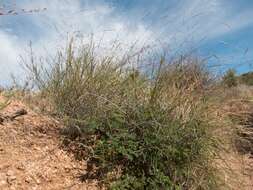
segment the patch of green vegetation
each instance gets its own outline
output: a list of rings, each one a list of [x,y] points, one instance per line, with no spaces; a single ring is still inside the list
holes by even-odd
[[[79,143],[81,151],[85,151],[86,155],[78,154],[88,161],[88,170],[87,178],[95,177],[103,182],[110,189],[116,190],[171,189],[215,189],[217,184],[212,164],[216,142],[212,134],[213,125],[209,121],[208,104],[203,90],[208,83],[209,75],[199,60],[188,56],[183,56],[168,63],[163,57],[157,63],[145,65],[145,69],[141,69],[131,56],[120,59],[112,55],[96,57],[94,50],[94,45],[83,46],[76,52],[71,41],[66,54],[60,53],[51,68],[45,68],[40,71],[38,64],[34,62],[27,66],[42,94],[49,98],[53,108],[58,117],[64,119],[68,130],[64,133],[66,137]]]
[[[237,86],[238,84],[238,82],[235,70],[231,69],[229,69],[225,74],[223,77],[223,82],[226,86],[230,88],[233,87]]]
[[[238,79],[240,82],[240,83],[245,84],[251,86],[253,85],[253,72],[247,72],[249,73],[245,73],[239,76]]]

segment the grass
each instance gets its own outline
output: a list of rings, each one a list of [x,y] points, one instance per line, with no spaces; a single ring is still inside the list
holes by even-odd
[[[252,154],[253,150],[252,148],[253,142],[252,127],[253,123],[252,116],[252,109],[253,105],[252,98],[252,88],[249,86],[241,85],[233,89],[233,94],[230,99],[230,103],[229,106],[230,106],[228,114],[235,127],[236,138],[234,138],[234,142],[236,150],[242,154]]]
[[[2,89],[0,89],[0,96],[6,97],[4,98],[6,99],[0,99],[0,111],[6,108],[10,103],[11,93],[10,95],[4,94],[4,90]],[[3,97],[0,97],[1,98]]]
[[[115,190],[134,189],[139,190],[148,189],[218,189],[218,178],[213,162],[217,155],[219,145],[214,133],[218,125],[213,118],[210,108],[210,96],[207,92],[213,83],[212,78],[205,66],[200,59],[187,55],[181,56],[168,61],[163,55],[153,63],[144,63],[145,67],[141,67],[136,56],[124,56],[120,59],[113,54],[97,55],[95,49],[95,44],[83,44],[76,49],[72,40],[65,52],[59,52],[53,62],[45,67],[41,67],[31,58],[32,62],[26,65],[41,96],[46,98],[50,107],[49,111],[65,122],[66,127],[63,131],[67,144],[75,142],[78,146],[75,151],[79,159],[85,159],[88,163],[88,173],[82,177],[86,179],[97,178],[106,188]]]

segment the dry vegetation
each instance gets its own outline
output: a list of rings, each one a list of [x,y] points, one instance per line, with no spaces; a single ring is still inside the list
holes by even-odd
[[[15,96],[20,97],[35,110],[48,115],[62,122],[65,127],[61,130],[61,147],[70,154],[74,155],[77,160],[87,163],[87,168],[83,171],[81,179],[85,181],[96,180],[101,187],[108,189],[119,190],[180,189],[184,190],[193,189],[252,189],[251,178],[252,171],[247,170],[251,160],[248,155],[252,153],[252,106],[251,99],[253,90],[243,86],[225,85],[220,81],[214,79],[201,59],[188,55],[181,56],[177,58],[169,59],[162,56],[151,63],[138,60],[139,54],[134,56],[125,55],[120,58],[108,53],[107,55],[97,55],[94,44],[82,45],[77,48],[72,40],[65,52],[59,52],[53,62],[39,64],[34,57],[25,66],[31,77],[34,89],[12,91]]]

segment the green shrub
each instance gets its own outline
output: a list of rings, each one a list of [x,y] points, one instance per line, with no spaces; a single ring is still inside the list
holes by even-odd
[[[77,141],[81,148],[86,154],[78,154],[88,162],[88,169],[87,178],[97,177],[110,189],[121,190],[134,189],[138,190],[151,189],[212,189],[216,184],[212,166],[213,152],[215,144],[211,132],[213,127],[208,120],[208,106],[202,89],[208,84],[209,76],[198,60],[188,56],[168,62],[163,58],[157,63],[138,70],[138,66],[130,56],[119,59],[114,56],[96,56],[92,45],[83,46],[79,52],[75,51],[71,42],[66,55],[59,53],[56,63],[46,70],[39,70],[35,63],[27,66],[42,93],[46,95],[50,100],[58,117],[65,119],[67,128],[63,133],[72,140]]]
[[[245,73],[239,76],[238,79],[241,84],[245,84],[251,86],[253,85],[253,73],[251,72],[247,72],[249,73]]]
[[[229,69],[225,74],[223,77],[223,82],[226,86],[230,88],[236,86],[237,86],[238,83],[235,71],[231,69]]]
[[[199,160],[204,158],[204,153],[208,147],[209,138],[206,132],[207,127],[205,123],[197,119],[192,119],[183,123],[181,120],[168,117],[167,111],[160,108],[153,108],[140,106],[132,110],[128,110],[129,113],[124,114],[112,112],[105,118],[98,120],[95,118],[87,125],[87,129],[93,129],[92,133],[100,136],[99,140],[95,143],[94,155],[90,161],[97,163],[101,170],[109,172],[114,170],[116,166],[121,166],[122,176],[113,185],[114,189],[188,189],[197,184],[198,179],[194,179],[191,167],[194,167],[194,162],[200,163],[205,160]],[[122,188],[126,182],[130,188]]]

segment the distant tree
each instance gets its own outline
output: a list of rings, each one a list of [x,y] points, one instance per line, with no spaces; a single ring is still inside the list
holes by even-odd
[[[247,72],[249,73],[245,73],[239,76],[239,79],[240,83],[250,86],[253,86],[253,72]]]
[[[230,88],[236,86],[238,85],[236,84],[238,84],[235,70],[231,69],[229,69],[225,74],[223,77],[223,82],[226,86]]]

